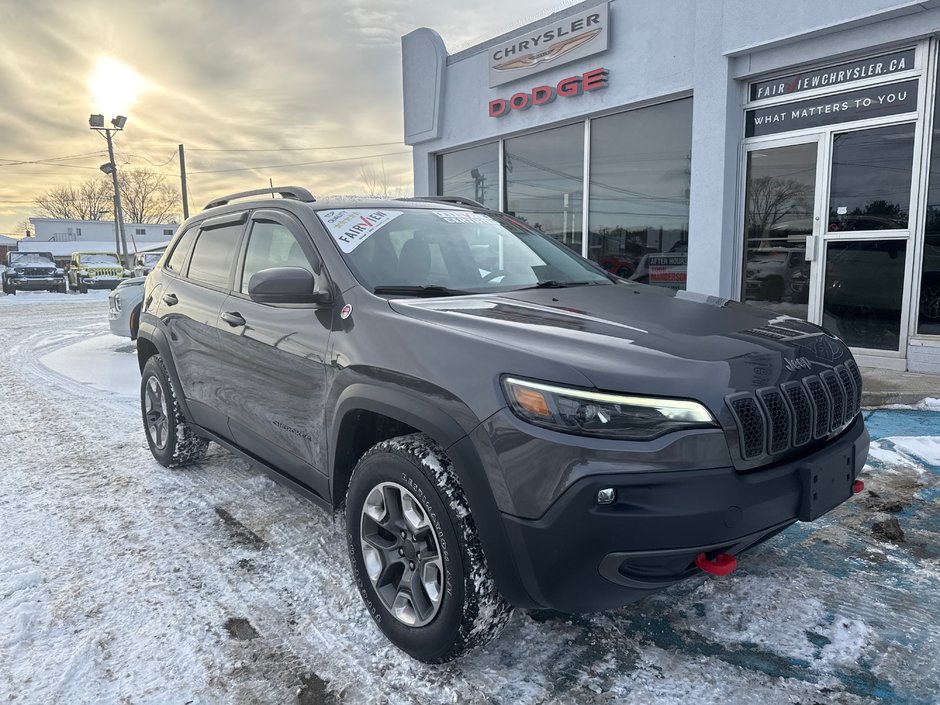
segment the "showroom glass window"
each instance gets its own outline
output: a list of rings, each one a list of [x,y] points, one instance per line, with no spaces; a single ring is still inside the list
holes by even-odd
[[[438,155],[437,160],[437,193],[443,196],[459,196],[472,199],[493,210],[498,209],[499,193],[499,148],[497,142]]]
[[[920,283],[917,316],[917,333],[923,335],[940,335],[940,133],[940,89],[936,94],[935,100],[927,198],[923,258],[921,270],[915,277],[919,276]]]
[[[589,224],[588,256],[613,273],[642,282],[679,289],[685,289],[688,240],[692,118],[692,99],[689,98],[591,120],[591,137]]]
[[[508,139],[504,142],[505,168],[505,210],[534,228],[553,237],[580,254],[582,245],[583,160],[584,148],[584,123],[570,125]]]

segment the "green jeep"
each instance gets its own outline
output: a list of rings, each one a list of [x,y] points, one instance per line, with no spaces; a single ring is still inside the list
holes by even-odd
[[[87,293],[89,289],[114,289],[126,275],[126,271],[117,254],[112,252],[77,252],[72,254],[71,260],[68,272],[69,288],[74,292]]]

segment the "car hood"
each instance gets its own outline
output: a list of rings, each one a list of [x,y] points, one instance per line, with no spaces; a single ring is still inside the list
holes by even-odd
[[[601,390],[697,398],[716,410],[724,407],[723,398],[728,393],[776,385],[833,367],[851,357],[847,348],[836,338],[808,322],[723,299],[630,283],[607,286],[590,286],[432,299],[398,299],[388,302],[395,311],[407,316],[458,329],[500,345],[550,357],[577,370]],[[506,374],[525,375],[525,370],[504,370]]]

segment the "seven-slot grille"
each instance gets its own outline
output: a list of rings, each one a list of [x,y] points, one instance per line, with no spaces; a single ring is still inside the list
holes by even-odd
[[[727,396],[727,402],[737,425],[739,437],[739,450],[743,460],[752,460],[767,455],[775,455],[824,437],[843,428],[860,412],[861,398],[861,375],[856,363],[850,360],[845,364],[798,381],[788,382],[780,386],[761,389],[755,394],[745,392]]]

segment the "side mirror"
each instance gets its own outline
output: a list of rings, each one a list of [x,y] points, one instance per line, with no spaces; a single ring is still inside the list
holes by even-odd
[[[249,281],[248,294],[250,299],[258,303],[273,304],[314,304],[324,308],[332,303],[332,294],[328,291],[316,291],[314,274],[301,267],[274,267],[258,271],[252,275]]]

